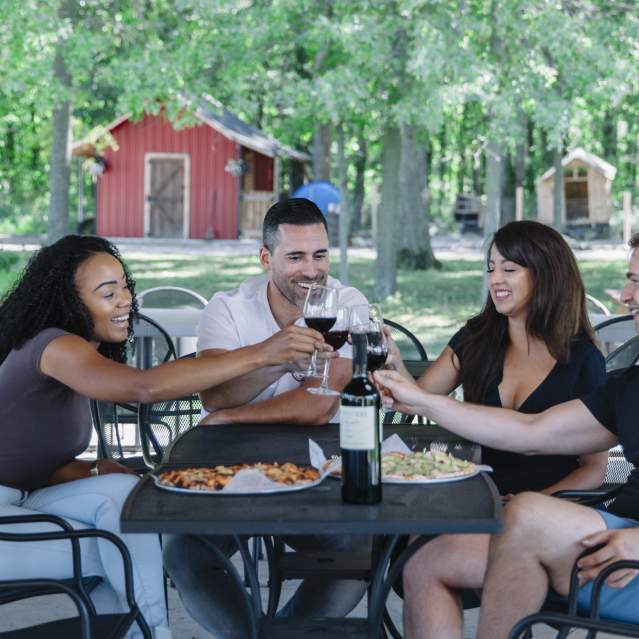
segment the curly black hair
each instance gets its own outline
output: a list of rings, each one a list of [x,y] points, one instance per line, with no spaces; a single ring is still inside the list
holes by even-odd
[[[105,239],[93,236],[67,235],[51,245],[43,248],[34,253],[18,280],[5,295],[0,306],[0,364],[4,361],[12,349],[20,348],[25,342],[47,328],[59,328],[84,338],[89,341],[94,337],[94,326],[89,311],[80,298],[75,285],[75,275],[78,268],[85,260],[98,253],[108,253],[117,259],[122,265],[128,287],[132,296],[131,319],[137,315],[137,304],[135,300],[135,283],[115,246]],[[118,343],[101,343],[98,350],[102,355],[119,362],[126,362],[126,341]],[[130,323],[129,337],[132,333],[132,321]]]

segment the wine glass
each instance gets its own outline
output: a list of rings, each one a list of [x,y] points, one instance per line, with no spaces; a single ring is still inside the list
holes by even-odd
[[[386,335],[384,331],[384,326],[381,310],[379,315],[376,319],[371,318],[367,326],[368,354],[367,368],[369,372],[373,372],[384,366],[388,353],[388,345]]]
[[[326,343],[332,347],[334,351],[338,351],[346,342],[348,338],[350,327],[350,308],[343,306],[337,306],[335,322],[328,331],[323,333]],[[330,367],[331,359],[325,357],[324,362],[324,368],[321,383],[319,387],[313,387],[306,389],[311,393],[315,394],[336,396],[341,394],[340,393],[328,387],[328,378]]]
[[[324,335],[332,328],[336,321],[338,305],[338,293],[337,289],[320,285],[314,284],[309,287],[304,305],[303,314],[305,322],[308,327],[316,330]],[[318,377],[316,362],[317,349],[315,350],[311,359],[308,369],[305,374],[307,378],[312,377]]]
[[[352,306],[352,325],[358,325],[364,327],[367,334],[368,346],[368,371],[373,372],[383,366],[388,355],[388,345],[386,335],[384,332],[384,323],[381,308],[379,304],[361,304]]]

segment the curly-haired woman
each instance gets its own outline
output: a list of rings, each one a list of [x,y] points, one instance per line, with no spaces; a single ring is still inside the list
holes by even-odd
[[[492,406],[508,407],[527,413],[538,413],[552,406],[584,395],[605,382],[604,359],[593,342],[593,332],[587,316],[584,286],[572,251],[560,234],[548,226],[532,221],[520,221],[507,224],[496,232],[488,251],[487,264],[489,295],[481,312],[466,323],[418,382],[421,388],[431,393],[448,394],[461,383],[466,401]],[[460,589],[481,587],[486,567],[489,535],[443,535],[425,545],[407,564],[403,572],[404,598],[404,628],[408,638],[460,639],[464,633]],[[607,453],[598,453],[579,457],[551,455],[528,456],[483,447],[481,461],[494,467],[492,476],[506,503],[511,495],[526,490],[540,491],[547,494],[566,489],[590,489],[599,486],[604,479]]]
[[[0,307],[0,514],[45,513],[59,515],[78,528],[96,527],[119,533],[120,508],[137,479],[126,468],[111,460],[89,461],[75,458],[87,448],[92,430],[88,398],[117,402],[149,402],[177,397],[214,386],[259,367],[298,361],[323,345],[321,335],[310,329],[291,327],[258,344],[211,358],[174,361],[145,371],[125,365],[126,342],[131,333],[131,320],[135,315],[134,283],[114,246],[102,238],[70,235],[36,253]],[[169,637],[164,599],[161,553],[157,535],[123,535],[133,561],[136,599],[156,639]],[[26,578],[30,576],[67,577],[72,569],[67,546],[43,541],[27,555],[6,541],[0,547],[0,561],[3,577]],[[110,545],[83,545],[83,572],[104,577],[101,585],[92,594],[98,613],[120,609],[124,596],[123,573]]]

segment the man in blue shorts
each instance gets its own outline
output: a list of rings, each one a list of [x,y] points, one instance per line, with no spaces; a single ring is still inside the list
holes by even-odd
[[[541,609],[549,588],[564,596],[568,593],[571,569],[578,556],[586,550],[601,546],[579,560],[580,572],[579,606],[588,609],[592,580],[606,565],[622,559],[639,559],[639,470],[635,470],[607,511],[528,491],[515,496],[504,510],[503,532],[493,538],[484,585],[478,635],[480,639],[505,639],[513,625],[522,618]],[[632,366],[618,376],[611,377],[604,386],[585,397],[555,406],[537,415],[460,403],[450,398],[426,393],[395,371],[377,371],[374,378],[386,391],[385,404],[406,412],[425,415],[455,433],[491,447],[529,454],[583,454],[606,450],[620,443],[628,460],[636,466],[639,461],[639,366]],[[601,617],[639,623],[639,578],[634,570],[618,570],[607,579],[601,599]],[[639,232],[630,241],[631,253],[626,284],[620,297],[634,316],[635,326],[639,333]],[[456,637],[453,630],[445,639]]]

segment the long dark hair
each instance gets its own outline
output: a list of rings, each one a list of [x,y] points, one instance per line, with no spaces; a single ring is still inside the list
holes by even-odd
[[[103,238],[91,236],[67,235],[51,245],[38,250],[30,259],[22,274],[11,289],[6,293],[0,306],[0,364],[13,349],[18,348],[46,328],[59,328],[89,340],[93,339],[94,327],[89,311],[81,300],[75,285],[75,275],[79,265],[96,253],[109,253],[122,264],[127,284],[133,297],[131,318],[137,313],[134,291],[135,283],[115,246]],[[116,343],[100,343],[99,352],[109,358],[121,362],[126,361],[126,342]],[[133,331],[130,324],[129,335]]]
[[[526,331],[528,336],[543,340],[553,358],[561,362],[569,360],[571,339],[577,335],[582,335],[594,342],[594,335],[587,313],[584,285],[573,253],[561,234],[549,226],[533,221],[518,221],[507,224],[496,232],[488,250],[487,263],[493,244],[504,258],[530,270],[533,284],[526,319]],[[467,337],[459,344],[464,356],[460,374],[466,400],[481,402],[489,385],[496,382],[510,342],[507,317],[498,313],[489,294],[482,311],[466,323]]]

